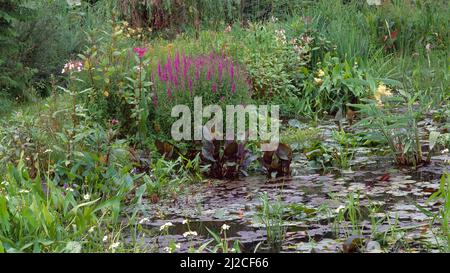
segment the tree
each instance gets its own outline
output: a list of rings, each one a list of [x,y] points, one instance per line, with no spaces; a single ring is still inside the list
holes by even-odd
[[[20,60],[21,43],[17,39],[19,34],[15,26],[19,22],[27,20],[31,17],[32,7],[27,1],[21,0],[0,0],[0,95],[7,95],[17,97],[21,97],[22,93],[31,77],[32,77],[33,71],[22,64]]]

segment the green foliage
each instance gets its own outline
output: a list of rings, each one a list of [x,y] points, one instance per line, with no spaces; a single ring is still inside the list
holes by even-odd
[[[100,235],[106,232],[108,223],[114,224],[120,212],[120,203],[122,196],[103,201],[99,198],[92,198],[87,195],[77,196],[75,191],[71,188],[62,188],[49,178],[42,179],[39,175],[34,179],[29,176],[24,165],[21,161],[17,167],[9,166],[7,175],[0,186],[0,220],[1,224],[0,233],[0,247],[6,252],[79,252],[90,249],[98,251],[103,249]],[[92,248],[94,244],[97,244],[96,248]]]
[[[305,112],[312,112],[317,114],[325,111],[329,113],[336,113],[341,109],[345,109],[345,105],[351,102],[355,102],[362,98],[366,97],[370,94],[371,86],[374,86],[374,80],[363,70],[359,67],[357,63],[351,64],[346,60],[342,61],[338,57],[334,57],[330,54],[326,54],[324,59],[319,66],[317,72],[309,74],[309,80],[305,84],[304,93],[302,97]]]
[[[160,198],[164,198],[176,196],[180,193],[182,193],[184,187],[195,182],[201,181],[200,158],[198,155],[194,160],[190,160],[180,157],[175,161],[168,161],[161,158],[155,161],[152,166],[152,174],[144,176],[143,179],[146,185],[148,195],[150,196],[154,202],[158,202]]]

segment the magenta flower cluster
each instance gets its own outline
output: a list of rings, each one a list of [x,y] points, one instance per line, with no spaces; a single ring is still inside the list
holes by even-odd
[[[137,47],[133,49],[134,53],[136,53],[141,60],[144,57],[148,50],[147,48],[143,48]]]
[[[240,66],[231,59],[222,54],[212,53],[208,55],[202,55],[193,57],[177,52],[173,56],[169,55],[164,63],[159,62],[153,76],[153,81],[156,85],[164,87],[169,99],[172,99],[176,92],[188,92],[192,98],[196,90],[208,88],[212,93],[224,96],[230,96],[236,92],[239,84],[243,82],[247,83],[245,76]]]

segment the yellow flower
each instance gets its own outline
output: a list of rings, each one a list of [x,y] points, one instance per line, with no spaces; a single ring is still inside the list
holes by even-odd
[[[167,49],[169,50],[170,53],[173,49],[174,47],[175,46],[171,43],[167,45]]]
[[[323,82],[324,81],[320,78],[314,78],[314,81],[316,85],[321,85]]]
[[[325,73],[321,68],[318,72],[318,77],[320,77],[320,78],[325,76]]]
[[[84,66],[86,70],[90,70],[92,68],[91,63],[89,59],[86,59],[84,65]]]
[[[103,93],[103,94],[105,97],[109,97],[109,93],[106,89]]]
[[[384,85],[385,84],[380,84],[375,92],[374,97],[377,102],[378,105],[383,105],[382,100],[383,97],[388,97],[392,96],[392,94],[391,90]]]

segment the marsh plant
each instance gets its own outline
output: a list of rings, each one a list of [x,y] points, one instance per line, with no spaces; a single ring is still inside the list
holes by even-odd
[[[417,93],[413,95],[400,89],[398,96],[394,96],[391,90],[381,83],[374,95],[375,100],[366,100],[366,104],[351,105],[359,109],[364,118],[357,124],[378,134],[373,137],[384,140],[394,157],[396,163],[400,165],[407,165],[416,166],[427,162],[428,158],[424,157],[418,124],[423,115],[424,111],[428,106],[427,104],[419,103],[421,94]],[[434,143],[430,148],[433,148],[436,141],[437,135],[434,133],[430,135],[431,142]],[[406,104],[406,109],[402,109],[402,104]]]
[[[450,225],[449,227],[450,219],[450,174],[446,172],[442,177],[440,181],[439,188],[434,194],[430,196],[429,201],[433,202],[437,201],[441,202],[441,206],[437,212],[432,212],[420,209],[425,213],[432,218],[431,226],[436,222],[440,223],[439,224],[439,230],[435,234],[436,243],[438,247],[442,252],[449,253],[450,251]]]
[[[207,229],[209,233],[213,238],[213,240],[209,242],[213,241],[217,244],[211,249],[210,248],[210,252],[215,253],[219,251],[219,250],[223,253],[239,253],[241,252],[240,247],[240,242],[237,240],[233,242],[232,241],[232,246],[230,247],[229,239],[227,237],[227,232],[230,228],[230,226],[226,224],[222,224],[220,234],[218,234],[211,230],[207,228]]]
[[[336,234],[339,234],[342,230],[343,224],[345,228],[348,221],[351,225],[351,231],[347,227],[343,231],[346,233],[347,237],[352,236],[361,235],[362,233],[361,225],[362,217],[361,211],[360,198],[359,193],[353,194],[355,193],[349,193],[345,202],[345,205],[339,205],[333,213],[332,211],[332,215],[334,215],[333,229]]]
[[[267,236],[267,242],[272,249],[279,249],[285,237],[286,229],[284,226],[284,218],[283,218],[285,206],[281,200],[271,201],[268,196],[267,192],[260,195],[261,208],[257,215],[257,219],[263,224],[266,230]]]

